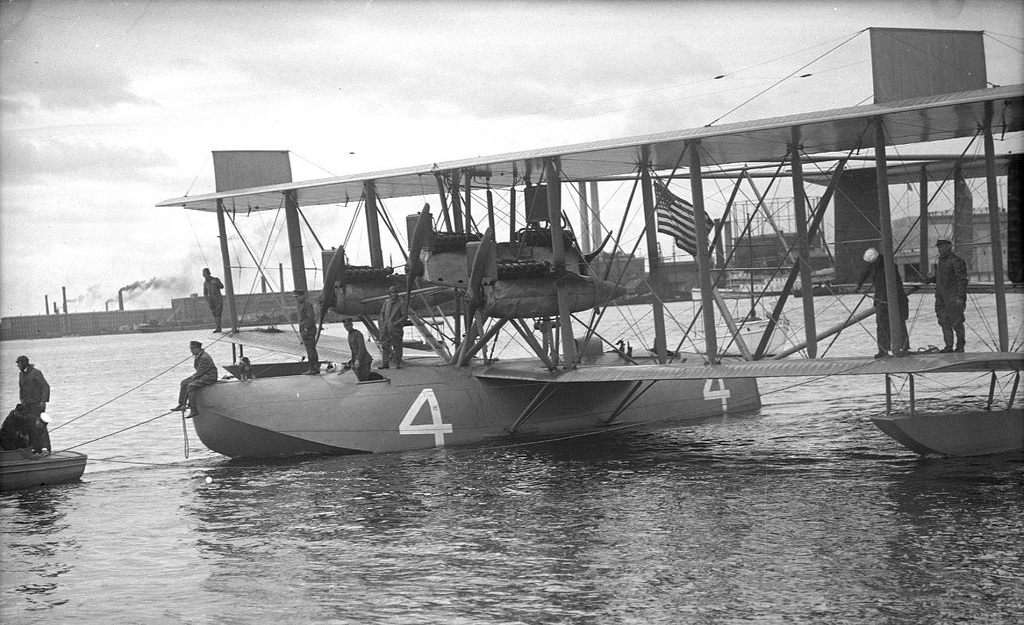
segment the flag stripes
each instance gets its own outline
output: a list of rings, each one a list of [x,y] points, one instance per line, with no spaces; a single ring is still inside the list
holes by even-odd
[[[659,181],[655,181],[656,207],[658,222],[658,232],[674,237],[677,247],[694,256],[697,254],[694,207],[689,202],[671,193],[666,186]],[[714,232],[714,222],[705,215],[706,232]]]

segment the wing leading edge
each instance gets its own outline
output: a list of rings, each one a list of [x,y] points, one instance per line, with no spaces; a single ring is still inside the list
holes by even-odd
[[[902,374],[979,372],[990,371],[1024,371],[1024,353],[1010,352],[985,353],[937,354],[916,354],[900,358],[875,359],[871,358],[849,358],[761,361],[740,361],[711,365],[672,364],[668,365],[618,365],[584,366],[565,372],[550,372],[542,367],[530,367],[515,363],[499,363],[478,368],[473,374],[480,379],[537,381],[562,383],[661,380],[788,377],[800,377]]]

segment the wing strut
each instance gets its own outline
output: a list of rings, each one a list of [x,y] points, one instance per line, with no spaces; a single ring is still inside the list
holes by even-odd
[[[517,419],[508,429],[508,433],[515,433],[537,410],[541,408],[546,401],[558,390],[558,384],[554,382],[548,382],[540,389],[535,397],[530,402]]]
[[[644,381],[636,381],[623,399],[603,422],[606,425],[610,425],[633,403],[655,384],[655,380],[650,380],[644,388],[640,390]]]

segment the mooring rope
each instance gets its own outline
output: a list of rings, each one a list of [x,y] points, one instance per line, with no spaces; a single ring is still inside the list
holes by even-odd
[[[170,411],[160,415],[126,427],[116,431],[64,449],[64,451],[72,450],[82,446],[96,442],[124,432],[131,429],[150,423],[156,420],[172,414],[178,411]]]

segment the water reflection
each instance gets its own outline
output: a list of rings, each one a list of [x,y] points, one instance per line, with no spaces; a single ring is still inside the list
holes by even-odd
[[[71,484],[60,487],[30,489],[4,494],[0,500],[0,515],[4,540],[4,587],[20,595],[24,601],[38,609],[61,605],[68,602],[66,577],[73,576],[76,553],[79,549],[78,541],[65,535],[69,525],[66,510],[72,500],[72,495],[82,484]]]

